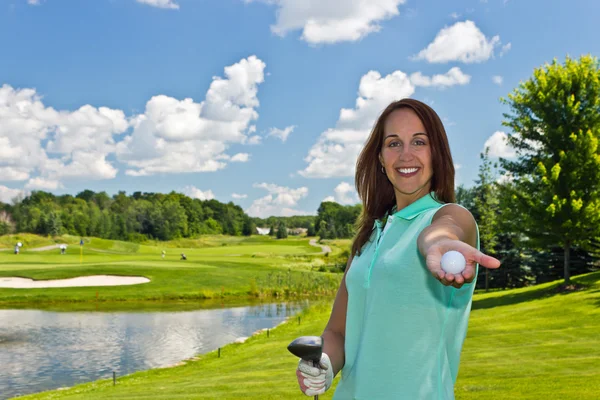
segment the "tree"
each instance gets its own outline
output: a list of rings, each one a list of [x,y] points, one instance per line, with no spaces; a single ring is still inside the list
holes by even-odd
[[[277,239],[283,239],[288,237],[287,228],[286,224],[282,221],[281,221],[278,226],[277,233]]]
[[[513,209],[521,220],[525,235],[531,245],[542,249],[560,245],[564,252],[563,273],[565,284],[570,283],[570,250],[572,246],[580,246],[585,249],[593,249],[600,236],[600,150],[598,144],[600,133],[600,71],[598,60],[590,56],[582,56],[578,61],[567,57],[564,65],[555,61],[534,70],[533,77],[521,84],[502,102],[510,107],[511,113],[505,113],[503,124],[513,131],[508,136],[508,142],[516,151],[518,158],[514,161],[500,159],[502,167],[514,180],[514,185],[506,186],[516,188],[512,191]]]
[[[245,236],[250,236],[256,232],[256,227],[254,223],[251,218],[245,218],[244,223],[242,230],[242,234]]]
[[[273,222],[270,226],[269,236],[275,236],[276,234],[276,227],[274,223]]]
[[[307,236],[310,237],[314,237],[316,234],[315,225],[311,223],[308,228],[307,231]]]
[[[492,170],[492,164],[489,159],[489,147],[486,147],[485,152],[480,154],[482,162],[479,171],[479,179],[475,181],[479,186],[478,192],[474,199],[474,205],[477,209],[479,213],[479,227],[481,247],[484,253],[494,256],[496,252],[498,225],[498,210],[499,202],[496,194],[497,192],[495,188],[496,181],[494,172]],[[485,268],[485,290],[488,291],[489,287],[489,269]]]

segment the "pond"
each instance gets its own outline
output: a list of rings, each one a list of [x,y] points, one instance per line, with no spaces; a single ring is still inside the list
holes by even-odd
[[[22,309],[0,310],[0,399],[4,400],[16,396],[69,386],[99,379],[112,378],[114,370],[117,377],[137,371],[172,365],[201,353],[207,353],[243,337],[248,337],[258,330],[273,327],[307,306],[309,301],[302,302],[270,303],[257,305],[176,311],[108,311],[75,311],[65,312]]]

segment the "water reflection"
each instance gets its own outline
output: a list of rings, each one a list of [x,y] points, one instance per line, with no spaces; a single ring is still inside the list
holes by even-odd
[[[200,353],[212,351],[240,337],[245,337],[260,329],[273,327],[307,305],[303,302],[266,304],[256,306],[175,312],[58,312],[35,310],[0,310],[0,399],[62,387],[103,378],[110,378],[114,370],[119,376],[142,370],[171,365]]]

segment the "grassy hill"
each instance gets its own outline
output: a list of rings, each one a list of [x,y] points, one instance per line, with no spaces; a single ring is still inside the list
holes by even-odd
[[[528,400],[598,400],[600,390],[600,272],[574,277],[581,290],[565,292],[559,290],[560,281],[529,288],[475,295],[468,334],[462,355],[455,396],[459,400],[523,399]],[[190,399],[307,399],[298,390],[294,372],[297,360],[287,352],[286,347],[294,338],[304,335],[320,334],[327,321],[331,304],[314,307],[304,312],[300,323],[293,319],[271,331],[268,339],[265,333],[254,336],[245,343],[229,345],[222,349],[221,358],[215,352],[201,356],[180,366],[136,373],[119,379],[116,386],[109,380],[99,381],[63,390],[23,397],[22,400],[62,399],[66,400],[123,399],[138,399],[145,398],[157,400]],[[330,391],[320,399],[331,399],[334,390]]]

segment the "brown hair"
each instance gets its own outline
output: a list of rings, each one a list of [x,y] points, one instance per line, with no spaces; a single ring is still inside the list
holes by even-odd
[[[434,192],[437,200],[444,203],[455,203],[454,181],[455,177],[455,170],[445,129],[437,113],[429,106],[417,100],[405,98],[390,104],[378,118],[368,139],[358,158],[356,166],[355,185],[363,206],[362,211],[357,223],[357,233],[353,241],[351,255],[360,254],[361,249],[370,238],[375,220],[382,218],[396,203],[394,188],[386,174],[381,173],[379,157],[383,144],[384,134],[384,124],[391,113],[397,109],[408,108],[415,112],[423,124],[430,140],[431,146],[431,156],[433,173],[430,191]]]

